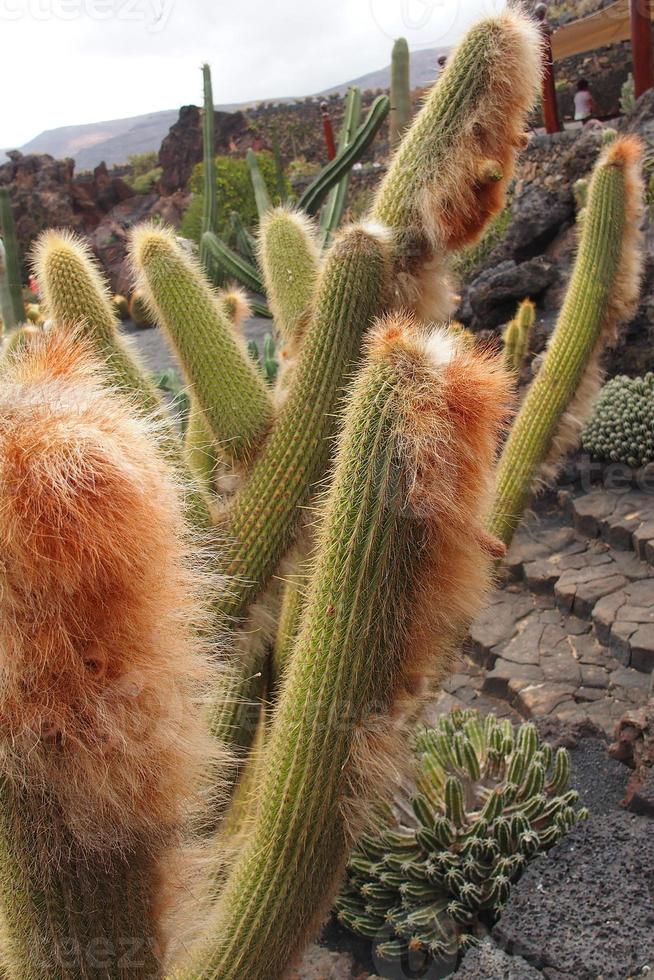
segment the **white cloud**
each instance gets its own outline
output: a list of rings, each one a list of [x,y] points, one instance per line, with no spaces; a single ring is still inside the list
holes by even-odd
[[[201,94],[200,64],[207,60],[212,66],[215,100],[220,103],[309,94],[380,67],[388,62],[392,38],[404,34],[414,48],[453,43],[475,17],[498,10],[505,0],[257,0],[43,0],[0,0],[0,28],[3,37],[0,82],[5,97],[0,122],[0,147],[19,146],[45,129],[141,114],[199,101]]]

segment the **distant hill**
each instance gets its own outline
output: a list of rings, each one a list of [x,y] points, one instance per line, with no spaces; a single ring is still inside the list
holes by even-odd
[[[178,116],[178,109],[162,111],[126,118],[46,130],[19,148],[22,153],[47,153],[56,158],[72,157],[76,162],[77,171],[93,168],[102,161],[108,165],[125,163],[130,155],[158,150],[165,135]],[[413,88],[422,87],[432,82],[438,72],[438,56],[448,53],[446,48],[417,50],[411,54],[411,82]],[[364,89],[385,89],[390,85],[390,64],[383,68],[316,93],[317,97],[343,93],[354,83]],[[219,105],[215,108],[227,111],[250,108],[254,103]],[[293,98],[265,100],[279,102],[294,102]]]

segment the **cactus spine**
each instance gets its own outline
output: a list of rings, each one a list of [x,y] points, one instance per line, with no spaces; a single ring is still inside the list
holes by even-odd
[[[311,314],[311,305],[318,275],[319,257],[314,226],[306,216],[297,211],[279,208],[270,211],[265,215],[260,228],[260,262],[264,277],[266,292],[276,327],[284,341],[293,345],[302,336]]]
[[[641,144],[633,138],[625,138],[608,145],[598,163],[591,182],[578,253],[565,301],[539,371],[526,396],[503,451],[498,470],[496,500],[490,524],[490,530],[508,545],[538,480],[577,440],[583,420],[587,417],[599,387],[601,375],[599,360],[606,345],[616,340],[618,327],[633,314],[638,296],[641,264],[638,246],[638,223],[642,205]]]
[[[411,120],[410,56],[408,44],[405,38],[399,38],[394,43],[392,51],[391,68],[391,81],[390,94],[391,104],[389,118],[389,134],[391,147],[395,148],[399,143]]]
[[[178,353],[188,381],[192,384],[196,403],[221,451],[234,462],[249,458],[271,422],[272,406],[264,382],[248,354],[244,344],[221,310],[220,304],[201,271],[177,244],[172,233],[158,228],[145,226],[135,230],[131,244],[131,256],[149,303]]]
[[[506,378],[488,361],[467,357],[441,332],[425,339],[399,317],[381,325],[368,344],[368,361],[352,390],[319,540],[319,549],[300,629],[261,764],[260,806],[252,829],[219,900],[212,930],[216,935],[184,976],[220,976],[222,980],[277,978],[325,912],[347,857],[352,827],[347,815],[372,788],[369,770],[372,756],[378,773],[382,718],[391,708],[409,707],[420,675],[442,673],[459,626],[458,616],[478,604],[483,577],[462,597],[451,578],[472,560],[478,568],[487,567],[489,558],[480,545],[480,525],[500,420],[505,410]],[[428,651],[415,639],[415,605],[423,588],[431,590],[438,613],[437,643]],[[466,516],[458,515],[453,528],[450,502],[461,492],[466,501]],[[474,407],[479,424],[464,432],[460,420]],[[434,555],[447,536],[447,575]]]
[[[216,182],[215,162],[214,107],[210,66],[206,64],[202,65],[204,97],[204,104],[202,121],[203,125],[203,169],[204,191],[203,195],[202,234],[200,245],[200,261],[206,272],[210,273],[211,258],[204,239],[204,233],[216,233],[217,215]]]
[[[4,247],[4,277],[8,294],[6,302],[9,319],[5,319],[6,326],[10,329],[23,322],[24,318],[24,306],[22,296],[22,286],[19,251],[9,192],[7,188],[0,188],[0,233]]]

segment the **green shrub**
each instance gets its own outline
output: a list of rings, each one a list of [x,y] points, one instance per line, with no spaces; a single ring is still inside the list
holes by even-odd
[[[611,380],[603,387],[591,418],[583,434],[582,441],[583,448],[599,461],[624,463],[632,467],[638,467],[654,461],[654,373],[650,372],[641,378],[618,376]]]
[[[146,172],[131,178],[128,182],[134,191],[138,194],[146,194],[150,192],[162,173],[162,167],[156,167]]]
[[[258,219],[256,201],[248,167],[245,159],[228,156],[218,156],[215,161],[216,167],[217,207],[217,225],[220,230],[228,223],[231,212],[238,212],[244,225],[249,228],[255,227]],[[203,165],[200,163],[195,167],[190,181],[191,201],[182,221],[181,234],[185,237],[199,243],[201,231],[203,202]],[[280,204],[274,158],[269,152],[259,152],[256,156],[270,196],[275,205]]]
[[[128,158],[128,163],[132,169],[132,179],[144,175],[158,166],[158,154],[155,150],[143,153],[130,155]]]

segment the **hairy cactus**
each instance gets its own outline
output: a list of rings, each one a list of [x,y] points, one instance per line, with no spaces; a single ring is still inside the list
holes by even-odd
[[[215,758],[197,704],[212,677],[200,631],[207,621],[199,596],[207,587],[191,566],[180,496],[174,475],[157,449],[154,424],[134,417],[130,402],[107,390],[102,372],[79,335],[49,331],[10,355],[4,362],[0,417],[0,482],[4,491],[0,533],[3,554],[0,620],[2,657],[1,714],[0,894],[7,942],[1,951],[12,977],[34,980],[94,975],[94,956],[116,965],[102,975],[119,976],[119,958],[134,956],[132,977],[160,977],[168,949],[158,906],[184,894],[183,839],[201,774]]]
[[[278,977],[328,907],[334,886],[346,860],[361,801],[374,790],[384,745],[392,753],[395,729],[425,687],[426,677],[441,677],[462,627],[488,587],[492,545],[482,528],[491,465],[508,398],[508,380],[491,355],[470,355],[442,330],[427,334],[396,316],[379,324],[368,342],[368,360],[354,384],[339,445],[334,475],[318,537],[319,549],[298,634],[260,767],[260,808],[214,913],[213,936],[183,976],[203,975],[260,980]],[[296,832],[300,815],[305,831]],[[431,602],[420,601],[425,589]]]
[[[495,458],[514,384],[497,356],[446,328],[430,330],[407,311],[450,307],[451,292],[439,270],[457,244],[476,235],[500,201],[511,170],[541,57],[536,34],[525,16],[513,10],[472,29],[399,147],[370,219],[341,231],[324,254],[308,304],[280,301],[300,322],[292,370],[268,386],[233,320],[240,303],[215,291],[170,234],[148,228],[133,237],[132,260],[183,367],[192,406],[187,447],[219,453],[216,470],[200,459],[192,482],[179,429],[122,339],[106,286],[85,250],[72,237],[50,231],[40,243],[37,273],[52,330],[29,338],[3,360],[0,474],[3,489],[0,642],[0,889],[10,933],[10,972],[17,980],[164,976],[175,941],[182,955],[168,977],[268,980],[282,976],[325,918],[355,840],[392,786],[411,720],[443,674],[485,595],[503,546],[487,529]],[[385,111],[384,99],[304,198],[313,213],[341,179]],[[263,287],[249,239],[243,236],[244,260],[207,230],[202,243],[245,272],[253,289]],[[210,814],[198,828],[192,817],[198,756],[210,771]],[[210,842],[211,863],[197,888],[185,875],[187,849]],[[300,601],[283,612],[284,643],[272,657],[282,583],[295,576]],[[192,897],[199,938],[190,946],[169,890]],[[119,940],[134,933],[147,938],[147,954],[134,970],[124,964]],[[211,572],[208,616],[198,602],[191,550]],[[207,730],[228,747],[230,764],[213,773]],[[221,666],[206,692],[204,644],[215,635],[221,645],[210,650]],[[614,238],[600,235],[594,265],[612,269]],[[100,969],[81,958],[93,937],[108,941]],[[81,362],[103,361],[103,368],[79,367],[66,351],[79,344]],[[49,365],[36,385],[33,343]],[[614,307],[610,286],[592,308]],[[307,525],[317,529],[313,548],[302,545]],[[26,374],[11,374],[13,358],[24,359]],[[204,505],[202,520],[189,506],[191,499]]]
[[[315,290],[318,275],[319,255],[314,224],[300,211],[278,208],[265,214],[260,226],[260,262],[263,272],[267,297],[275,322],[276,328],[285,342],[292,345],[299,340],[306,328],[311,315],[311,304]]]
[[[632,467],[637,467],[654,462],[654,373],[650,372],[641,378],[616,377],[605,384],[601,391],[591,417],[583,433],[582,440],[583,448],[599,461],[624,463]]]
[[[203,174],[204,186],[200,249],[200,261],[205,271],[209,274],[212,260],[203,237],[205,233],[215,233],[217,221],[216,177],[215,168],[214,107],[210,66],[205,63],[202,67],[204,97],[202,121],[203,129]]]
[[[538,481],[550,473],[563,453],[577,444],[583,422],[587,417],[599,389],[602,376],[600,358],[605,347],[616,341],[619,326],[632,316],[636,308],[640,284],[639,218],[642,206],[641,145],[638,140],[628,137],[613,142],[605,149],[595,169],[590,186],[578,253],[565,301],[539,370],[526,395],[503,452],[498,470],[496,502],[490,524],[492,532],[509,544]]]
[[[389,119],[389,134],[391,147],[395,148],[400,141],[411,120],[410,56],[408,44],[405,38],[400,38],[395,41],[392,49],[390,94],[391,104]]]
[[[19,251],[9,192],[6,187],[0,187],[0,236],[2,240],[3,252],[0,273],[0,284],[3,290],[2,314],[7,329],[12,329],[24,320],[24,311],[21,280]]]
[[[416,791],[397,819],[362,837],[348,864],[347,882],[336,903],[338,921],[357,934],[374,941],[379,959],[400,960],[410,953],[429,959],[455,960],[459,951],[474,942],[478,922],[499,916],[514,884],[531,858],[554,844],[579,821],[587,817],[587,810],[575,808],[577,793],[569,789],[570,761],[565,748],[553,753],[550,746],[540,742],[534,725],[524,723],[515,732],[510,722],[488,714],[483,720],[475,711],[457,711],[440,719],[434,728],[420,729],[415,736]]]
[[[477,239],[487,223],[504,205],[506,188],[510,180],[517,151],[524,145],[524,125],[539,86],[541,37],[535,24],[510,9],[496,18],[478,23],[464,38],[408,130],[377,193],[372,216],[391,228],[395,234],[396,268],[394,283],[398,305],[413,310],[424,319],[443,320],[451,313],[451,295],[443,281],[443,250],[455,250]]]

